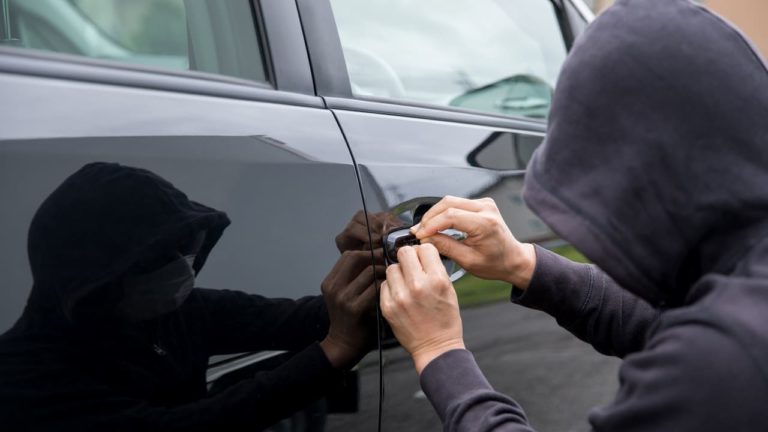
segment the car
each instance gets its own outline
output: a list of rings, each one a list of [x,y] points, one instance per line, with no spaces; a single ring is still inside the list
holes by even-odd
[[[581,0],[139,0],[0,0],[0,196],[3,206],[0,228],[3,286],[0,302],[0,333],[11,327],[22,311],[32,282],[26,254],[26,231],[38,205],[64,178],[88,162],[105,161],[146,168],[168,179],[194,199],[227,212],[233,221],[197,281],[200,286],[235,289],[266,296],[295,298],[320,294],[320,283],[339,255],[334,239],[357,213],[369,221],[382,214],[387,226],[368,227],[372,239],[379,229],[410,226],[443,195],[494,198],[511,230],[522,240],[557,245],[557,236],[527,209],[520,196],[527,161],[545,136],[549,104],[565,54],[594,17]],[[421,399],[415,374],[391,380],[387,371],[405,357],[382,340],[382,349],[368,355],[355,369],[356,377],[346,389],[274,426],[273,430],[422,430],[439,424]],[[285,352],[264,351],[211,358],[208,379],[211,387],[280,363]],[[493,290],[493,283],[474,279],[448,260],[444,261],[459,289]]]

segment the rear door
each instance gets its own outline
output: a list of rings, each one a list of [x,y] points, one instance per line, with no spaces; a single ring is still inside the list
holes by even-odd
[[[423,211],[446,194],[468,198],[493,197],[511,229],[520,240],[553,246],[559,243],[554,235],[523,203],[521,192],[526,165],[545,134],[547,117],[558,73],[575,35],[584,29],[587,20],[571,2],[540,0],[298,0],[318,90],[338,120],[357,163],[374,236],[393,227],[412,225]],[[461,273],[447,262],[462,304],[466,340],[494,387],[520,398],[536,426],[544,430],[565,430],[573,426],[574,419],[586,418],[586,409],[613,394],[613,369],[589,375],[602,360],[544,317],[506,304],[512,287],[502,283],[485,281]],[[382,424],[384,430],[440,430],[440,424],[421,390],[408,355],[398,347],[384,351]],[[597,390],[554,413],[547,401],[566,396],[561,387],[567,374],[588,375],[584,385]],[[337,34],[328,33],[327,28],[337,28]]]
[[[32,215],[45,197],[64,179],[88,162],[107,161],[148,169],[171,181],[192,199],[227,212],[233,222],[213,252],[198,279],[198,286],[237,290],[273,297],[320,295],[320,284],[340,255],[333,240],[363,206],[353,161],[333,115],[316,95],[295,3],[276,0],[252,1],[154,0],[4,0],[0,54],[0,202],[0,256],[3,289],[0,304],[0,333],[8,329],[21,314],[32,282],[26,255],[26,234]],[[320,402],[276,427],[303,430],[340,429],[340,424],[351,422],[366,430],[374,429],[377,417],[378,364],[375,354],[358,368],[360,379],[342,394],[344,404]],[[235,372],[273,366],[276,352],[237,353],[211,358],[210,382]]]

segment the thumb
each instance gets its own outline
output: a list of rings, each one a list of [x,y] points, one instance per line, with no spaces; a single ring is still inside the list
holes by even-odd
[[[435,246],[439,253],[455,261],[460,265],[471,255],[473,251],[470,247],[455,239],[447,235],[441,234],[438,234],[422,239],[422,243],[429,243]]]

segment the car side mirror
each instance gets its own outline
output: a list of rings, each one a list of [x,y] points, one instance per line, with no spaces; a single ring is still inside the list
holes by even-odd
[[[534,135],[504,132],[493,132],[482,143],[468,154],[467,159],[470,166],[502,171],[509,170],[521,171],[525,170],[535,150],[540,146],[544,139],[543,135]]]

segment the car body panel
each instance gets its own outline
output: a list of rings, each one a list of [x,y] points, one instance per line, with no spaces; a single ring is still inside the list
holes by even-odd
[[[103,75],[98,83],[74,79],[70,74],[62,78],[17,73],[19,64],[36,60],[22,56],[17,63],[1,56],[3,61],[18,66],[10,72],[0,72],[0,120],[0,195],[5,209],[0,217],[0,258],[4,263],[4,291],[0,314],[0,330],[6,331],[20,315],[32,283],[26,252],[26,233],[33,214],[42,201],[66,177],[88,162],[107,161],[148,169],[169,180],[193,199],[227,212],[233,222],[215,248],[197,280],[197,286],[238,290],[266,296],[295,298],[307,295],[319,295],[322,281],[340,255],[333,241],[363,204],[352,159],[332,112],[322,108],[319,98],[251,88],[236,89],[255,98],[266,91],[266,102],[177,91],[185,79],[196,85],[198,78],[178,77],[170,89],[127,86],[124,80],[111,85]],[[369,361],[360,383],[374,392],[367,399],[375,410],[378,375],[377,361]],[[101,65],[75,65],[83,73],[110,75]],[[118,75],[143,74],[147,72],[119,70]],[[216,83],[212,86],[232,89],[238,84]],[[47,75],[55,75],[57,71],[42,67]]]
[[[319,285],[339,255],[333,240],[357,211],[366,207],[369,218],[382,213],[392,216],[395,224],[409,225],[419,204],[432,204],[445,194],[469,197],[495,197],[509,226],[524,241],[550,240],[553,234],[526,208],[520,196],[525,166],[517,151],[519,139],[541,140],[547,125],[543,121],[489,114],[465,109],[370,99],[354,99],[329,0],[253,0],[269,83],[192,71],[178,71],[0,46],[0,196],[5,210],[0,215],[0,259],[4,263],[3,300],[0,304],[0,332],[8,328],[20,314],[32,283],[26,256],[26,232],[37,205],[68,175],[87,162],[108,161],[147,168],[170,180],[193,199],[227,212],[234,222],[211,255],[197,282],[201,286],[236,289],[268,296],[291,297],[319,294]],[[415,380],[402,387],[389,385],[383,413],[378,411],[381,358],[373,352],[358,367],[360,405],[357,414],[332,415],[280,425],[305,430],[374,430],[380,421],[389,427],[415,395]],[[272,351],[214,358],[209,373],[209,381],[281,355]],[[580,0],[563,0],[573,8],[565,20],[586,19]],[[585,27],[571,22],[566,37],[569,44]],[[410,429],[417,423],[398,423]]]
[[[391,222],[383,231],[394,228],[398,225],[409,226],[414,223],[414,210],[420,205],[431,205],[446,194],[467,198],[493,197],[511,230],[523,241],[541,241],[554,239],[553,233],[523,205],[521,194],[524,170],[494,170],[472,166],[467,157],[494,135],[543,137],[543,133],[535,126],[526,131],[445,122],[436,120],[406,118],[397,116],[356,112],[334,109],[335,113],[355,156],[363,186],[369,217],[383,215]],[[416,376],[409,382],[392,381],[387,373],[390,363],[384,360],[384,394],[382,420],[386,430],[396,428],[411,430],[422,430],[422,420],[431,418],[428,402],[412,400],[419,390]],[[517,162],[509,146],[504,154],[510,167]],[[423,415],[413,415],[413,409],[421,408]],[[385,359],[394,357],[385,352]]]
[[[558,240],[553,232],[526,207],[521,195],[527,157],[543,139],[547,121],[509,116],[453,107],[443,107],[422,103],[372,97],[354,98],[339,36],[323,34],[323,43],[313,43],[325,29],[336,27],[329,1],[298,0],[318,93],[336,116],[357,164],[370,223],[373,238],[399,225],[408,226],[414,223],[420,206],[430,206],[446,194],[466,198],[494,198],[510,230],[522,241],[546,243]],[[382,430],[429,430],[439,428],[439,422],[421,390],[416,376],[403,371],[402,362],[408,362],[407,355],[398,347],[383,351]],[[553,1],[567,48],[583,30],[586,20],[571,3],[570,15],[561,1]],[[470,275],[456,281],[457,286],[470,283],[477,289],[484,289],[482,283],[470,282]],[[370,221],[375,219],[386,220],[382,228]],[[456,269],[446,263],[449,272]]]

